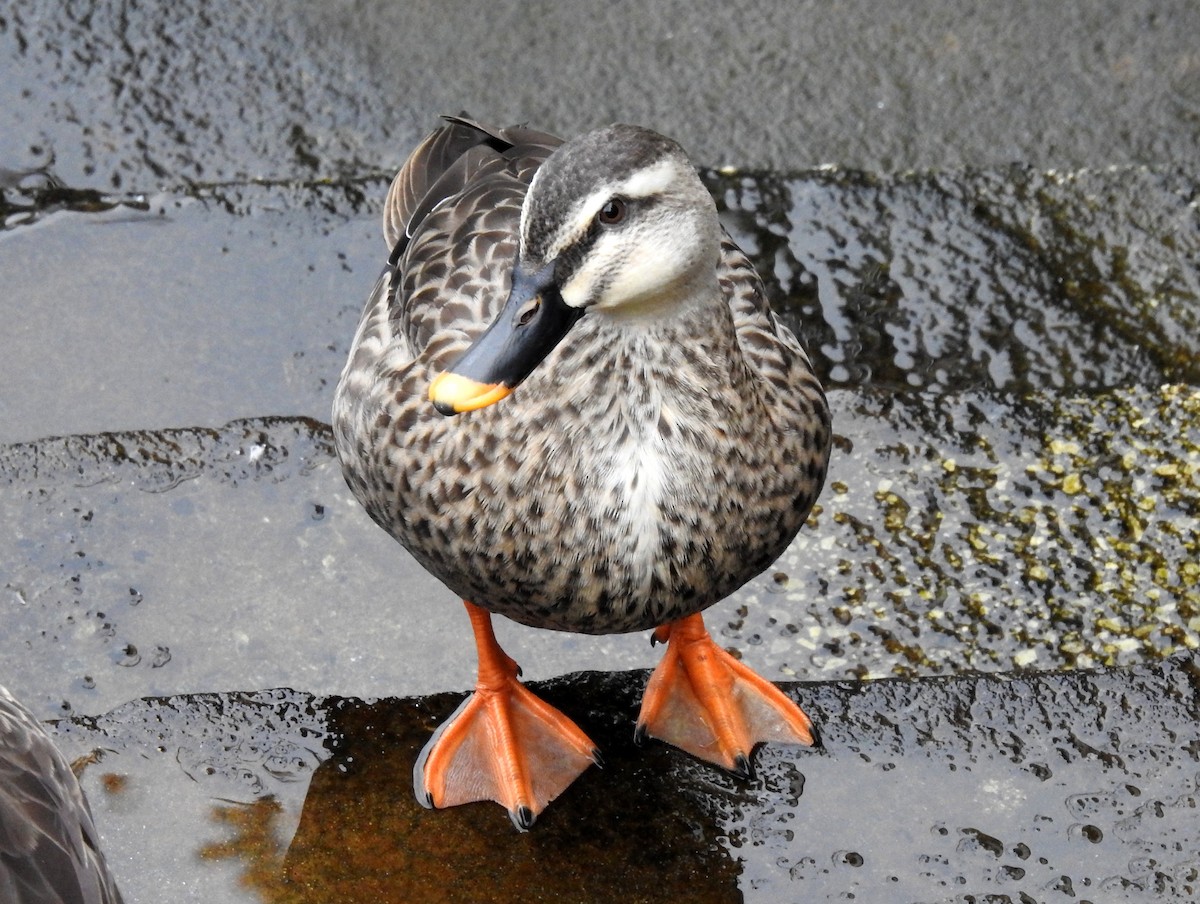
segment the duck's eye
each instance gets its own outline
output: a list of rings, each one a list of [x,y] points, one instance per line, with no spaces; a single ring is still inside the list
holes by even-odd
[[[517,317],[517,322],[519,326],[525,326],[529,324],[537,313],[540,307],[540,302],[535,298],[531,303],[527,305],[525,309],[520,312]]]
[[[597,214],[597,222],[602,225],[609,226],[619,224],[625,218],[627,211],[627,205],[621,198],[612,198],[605,203],[600,209]]]

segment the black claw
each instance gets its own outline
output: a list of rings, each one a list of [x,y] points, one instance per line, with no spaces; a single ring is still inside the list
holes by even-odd
[[[647,726],[642,723],[638,723],[635,728],[634,737],[634,744],[639,747],[644,746],[649,736]]]
[[[740,779],[750,781],[755,780],[755,771],[748,757],[743,754],[738,754],[734,759],[734,766],[731,772]]]
[[[534,812],[528,807],[523,806],[514,811],[509,812],[510,818],[516,828],[521,832],[526,832],[532,827],[536,819]]]

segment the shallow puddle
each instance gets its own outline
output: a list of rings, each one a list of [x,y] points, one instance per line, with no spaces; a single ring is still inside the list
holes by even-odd
[[[1200,783],[1200,659],[1186,655],[1132,670],[900,681],[786,684],[814,719],[823,739],[816,750],[768,745],[755,754],[756,779],[744,783],[657,743],[635,747],[631,728],[646,673],[581,673],[543,684],[537,691],[579,723],[603,749],[605,767],[590,770],[549,807],[529,834],[517,834],[499,805],[477,804],[440,812],[422,809],[411,792],[411,764],[431,731],[462,699],[456,695],[370,701],[316,697],[287,690],[143,700],[101,717],[58,722],[56,739],[73,755],[92,755],[83,778],[105,832],[110,861],[133,900],[150,899],[162,876],[134,866],[151,851],[180,885],[209,888],[208,901],[512,901],[532,894],[572,901],[777,901],[855,897],[928,902],[992,895],[992,900],[1114,902],[1188,899],[1200,890],[1200,826],[1194,818]]]

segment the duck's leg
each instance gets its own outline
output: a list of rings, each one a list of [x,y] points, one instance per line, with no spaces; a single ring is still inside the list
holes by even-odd
[[[474,633],[479,659],[477,689],[427,742],[414,767],[414,788],[419,802],[430,807],[447,807],[479,800],[493,800],[505,806],[515,826],[522,831],[529,830],[538,814],[592,763],[600,763],[596,746],[572,721],[529,691],[517,678],[520,668],[500,647],[493,632],[490,612],[465,601]]]
[[[811,722],[805,713],[778,688],[762,678],[718,646],[709,635],[699,613],[657,628],[653,640],[669,644],[664,657],[652,674],[644,695],[635,736],[640,740],[650,735],[746,778],[754,775],[749,758],[754,747],[762,741],[779,741],[809,746],[814,743]]]

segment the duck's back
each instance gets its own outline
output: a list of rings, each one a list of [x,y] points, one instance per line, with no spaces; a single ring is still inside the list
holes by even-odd
[[[390,257],[368,300],[354,342],[354,353],[344,370],[335,403],[335,423],[353,418],[376,386],[380,369],[395,370],[425,352],[437,361],[465,346],[485,328],[503,304],[509,284],[509,271],[516,249],[521,204],[535,171],[561,141],[548,134],[520,127],[494,129],[461,117],[448,117],[448,122],[431,134],[413,151],[391,184],[384,208],[383,231]]]
[[[457,338],[472,339],[487,326],[502,306],[510,284],[509,272],[516,254],[521,206],[535,171],[561,142],[551,135],[520,127],[492,129],[465,119],[455,119],[429,136],[413,153],[393,181],[385,206],[384,233],[396,271],[390,314],[393,330],[405,334],[415,355],[421,353],[439,335],[451,331]]]

